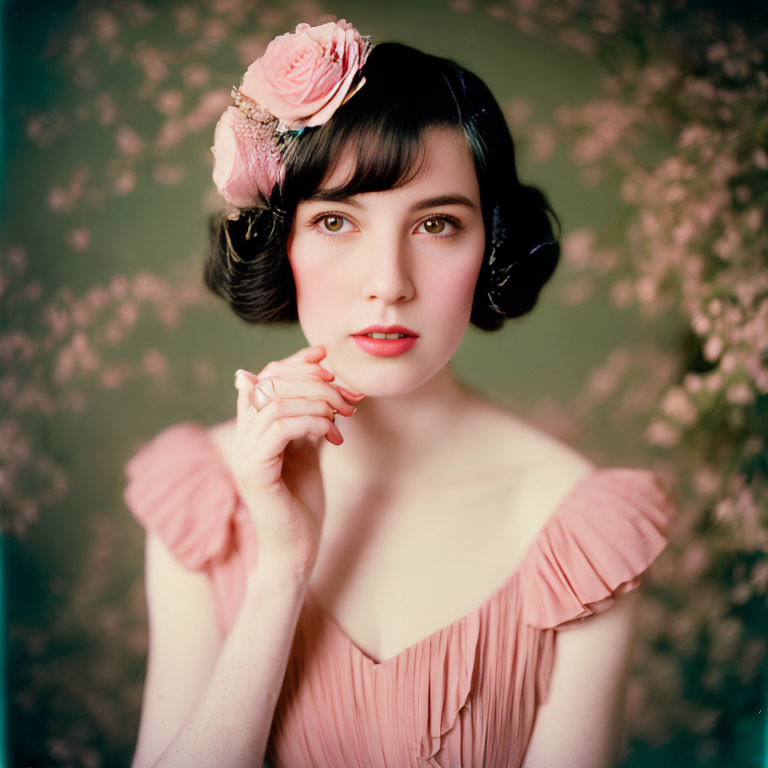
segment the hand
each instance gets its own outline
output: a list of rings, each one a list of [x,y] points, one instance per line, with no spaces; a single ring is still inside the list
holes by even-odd
[[[259,538],[259,561],[294,578],[308,578],[316,559],[324,514],[323,486],[319,463],[320,440],[325,439],[336,446],[344,441],[334,422],[335,411],[348,418],[356,410],[347,400],[359,402],[363,397],[331,383],[335,376],[318,364],[326,354],[322,346],[302,349],[283,360],[270,362],[257,374],[239,370],[235,384],[238,391],[236,425],[231,460],[233,473],[241,494],[249,509]]]

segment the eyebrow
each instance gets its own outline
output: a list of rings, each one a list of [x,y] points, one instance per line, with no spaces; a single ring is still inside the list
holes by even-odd
[[[441,195],[429,198],[416,202],[410,208],[414,211],[451,205],[460,205],[473,210],[477,207],[471,200],[463,195],[456,193]],[[344,203],[354,207],[362,207],[361,203],[354,199],[356,196],[348,196],[332,190],[320,190],[302,202],[308,203],[315,202],[331,202]]]

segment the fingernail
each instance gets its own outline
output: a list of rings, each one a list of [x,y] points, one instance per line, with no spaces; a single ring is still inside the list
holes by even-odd
[[[234,383],[235,387],[237,387],[237,383],[238,375],[241,373],[243,373],[243,369],[238,369],[235,371],[234,378]]]

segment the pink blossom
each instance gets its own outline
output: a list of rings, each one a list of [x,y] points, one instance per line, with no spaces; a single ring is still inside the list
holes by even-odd
[[[108,93],[100,93],[96,99],[96,106],[98,122],[102,125],[110,125],[114,123],[117,117],[118,111],[114,100]]]
[[[151,83],[156,83],[165,79],[168,73],[168,68],[163,55],[159,50],[154,49],[142,42],[136,45],[134,52],[135,57],[142,68],[145,76]]]
[[[134,298],[141,300],[161,300],[165,298],[168,291],[166,286],[160,278],[153,274],[147,271],[142,271],[134,278],[132,292]]]
[[[752,160],[755,167],[761,170],[765,170],[768,169],[768,153],[763,147],[759,147],[754,150],[752,157]]]
[[[198,89],[207,85],[210,79],[210,69],[198,61],[183,68],[181,74],[184,84],[187,89]]]
[[[697,413],[685,392],[681,387],[674,387],[665,394],[661,404],[661,411],[672,419],[685,426],[689,426],[695,422]]]
[[[120,28],[119,22],[113,14],[106,11],[101,10],[94,13],[91,18],[92,27],[96,38],[103,42],[111,40],[115,38],[119,32]]]
[[[691,326],[695,333],[702,336],[712,330],[711,320],[705,315],[697,312],[691,319]]]
[[[201,38],[207,42],[212,43],[217,43],[225,39],[229,32],[229,28],[223,20],[212,18],[204,19],[201,32]]]
[[[12,246],[6,253],[6,257],[9,265],[13,267],[17,273],[21,273],[26,270],[28,261],[27,250],[20,246]]]
[[[60,187],[54,187],[49,190],[47,200],[49,208],[53,211],[57,213],[65,212],[71,208],[74,202],[72,195],[66,190]]]
[[[187,128],[184,122],[176,119],[169,119],[164,122],[158,132],[156,140],[156,146],[160,149],[166,150],[175,147],[187,134]]]
[[[185,119],[184,124],[185,128],[191,131],[199,131],[208,128],[213,120],[217,117],[226,106],[229,100],[227,94],[218,87],[201,95],[199,102],[188,114]]]
[[[723,351],[724,345],[723,339],[719,336],[710,336],[704,344],[703,351],[704,356],[708,361],[713,362],[717,361]]]
[[[703,384],[701,376],[690,372],[685,374],[683,381],[683,385],[688,392],[693,393],[697,393],[703,390]]]
[[[99,363],[98,358],[92,346],[89,338],[81,331],[77,331],[72,338],[71,346],[79,364],[86,371],[92,371],[96,369]]]
[[[71,315],[74,324],[81,327],[87,327],[92,323],[93,315],[91,308],[87,305],[85,301],[79,300],[71,306]]]
[[[156,98],[154,103],[157,110],[166,115],[170,115],[178,112],[182,107],[184,97],[182,91],[175,89],[169,89],[160,93]]]
[[[113,181],[112,184],[113,191],[118,195],[124,195],[130,193],[136,187],[137,179],[135,172],[131,169],[123,169]]]
[[[723,354],[720,363],[720,368],[724,373],[729,374],[733,373],[737,369],[739,362],[739,358],[737,354],[734,350],[730,349]]]
[[[35,302],[40,299],[43,291],[43,287],[40,281],[35,280],[27,284],[24,288],[22,295],[25,301],[31,302]]]
[[[110,296],[107,289],[100,287],[93,287],[85,294],[85,300],[90,307],[95,310],[102,309],[108,305],[110,301]]]
[[[521,126],[529,121],[533,113],[533,106],[530,99],[519,97],[508,101],[504,108],[504,113],[509,123],[513,126]]]
[[[653,420],[647,429],[645,434],[646,438],[650,443],[664,447],[671,447],[677,444],[680,438],[680,429],[666,421],[658,420]]]
[[[263,56],[251,64],[243,77],[240,88],[242,94],[279,119],[290,129],[317,126],[327,122],[349,93],[353,82],[368,55],[368,44],[352,25],[343,20],[314,27],[299,23],[294,34],[283,34],[270,42]]]
[[[167,371],[167,360],[165,356],[156,349],[149,349],[145,354],[143,359],[144,365],[148,373],[155,375],[161,375]]]
[[[15,399],[14,406],[21,411],[29,411],[36,410],[49,415],[55,411],[55,405],[50,396],[37,386],[33,384],[29,383],[24,386]]]
[[[564,286],[561,296],[563,301],[567,304],[572,305],[576,305],[581,303],[587,299],[593,292],[594,288],[594,282],[592,278],[588,276],[582,276],[573,280]]]
[[[715,494],[718,490],[721,482],[719,473],[714,471],[711,467],[704,466],[695,470],[692,479],[693,485],[701,496],[710,496]]]
[[[752,208],[747,213],[745,217],[745,223],[752,231],[756,232],[760,230],[763,222],[763,214],[761,210],[757,208]]]
[[[544,124],[540,124],[532,131],[530,150],[531,154],[537,161],[542,162],[550,160],[554,154],[557,146],[557,141],[554,129],[550,126]]]
[[[726,398],[728,402],[738,405],[748,405],[754,402],[755,394],[752,388],[744,381],[740,381],[731,385],[726,392]]]
[[[595,244],[595,231],[586,227],[581,227],[570,232],[562,239],[563,253],[566,259],[575,269],[585,269],[589,264]]]
[[[718,41],[710,46],[706,51],[706,54],[709,61],[716,63],[724,60],[728,54],[728,49],[726,45],[723,41]]]
[[[126,334],[125,328],[118,322],[111,322],[103,330],[103,335],[106,340],[112,343],[116,343],[122,340]]]
[[[118,307],[116,315],[120,322],[127,326],[133,325],[138,319],[139,313],[137,304],[131,300],[126,301]]]
[[[687,219],[675,227],[672,232],[673,239],[677,245],[686,245],[691,241],[698,232],[697,227],[692,220]]]
[[[130,286],[128,279],[123,275],[115,275],[110,282],[109,287],[110,296],[114,299],[124,298],[127,294]]]
[[[199,17],[197,12],[192,6],[185,6],[174,8],[173,12],[175,24],[175,32],[180,35],[188,34],[194,31],[199,24]]]
[[[123,155],[131,157],[136,157],[140,155],[144,148],[144,142],[133,128],[127,125],[122,125],[117,130],[115,136],[117,143],[118,152]]]
[[[180,183],[184,178],[186,171],[184,166],[179,164],[158,163],[153,170],[153,177],[157,183],[170,186]]]
[[[714,371],[703,378],[706,390],[710,392],[716,392],[722,387],[723,381],[723,374],[719,371]]]
[[[237,208],[248,208],[258,205],[262,195],[266,200],[270,196],[272,189],[283,181],[284,167],[281,153],[273,139],[275,127],[268,117],[262,122],[248,118],[237,107],[228,107],[216,127],[213,146],[214,162],[213,179],[219,192],[226,201]]]
[[[99,375],[102,386],[106,389],[113,389],[119,387],[123,382],[125,378],[125,372],[116,366],[111,366],[102,370]]]
[[[627,279],[620,279],[613,282],[609,290],[612,305],[617,308],[624,308],[629,306],[632,302],[634,298],[634,290],[631,281]]]

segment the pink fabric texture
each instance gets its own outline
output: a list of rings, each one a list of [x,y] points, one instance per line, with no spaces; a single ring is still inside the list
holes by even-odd
[[[376,663],[357,647],[309,591],[299,619],[269,741],[267,757],[274,768],[338,768],[364,766],[388,768],[520,767],[533,729],[537,707],[547,700],[558,631],[570,629],[591,615],[610,608],[616,597],[639,586],[642,574],[665,547],[673,506],[652,472],[641,468],[599,468],[578,482],[557,507],[503,585],[474,610],[390,658]],[[234,622],[244,592],[246,573],[256,563],[257,543],[250,514],[238,496],[231,475],[202,425],[187,421],[164,429],[126,463],[125,504],[144,527],[155,532],[186,568],[208,572],[215,588],[222,631],[226,633]]]

